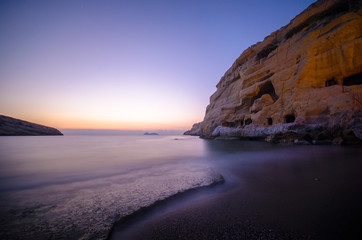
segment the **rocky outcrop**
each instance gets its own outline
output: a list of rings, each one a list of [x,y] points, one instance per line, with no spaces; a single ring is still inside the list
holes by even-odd
[[[9,117],[2,115],[0,115],[0,136],[17,136],[38,135],[63,135],[60,131],[54,128],[48,127],[41,125]]]
[[[205,138],[232,137],[254,139],[262,139],[273,142],[318,143],[352,143],[359,142],[362,137],[362,19],[361,0],[320,0],[310,6],[288,24],[265,38],[263,42],[259,42],[245,50],[221,79],[217,86],[217,91],[212,95],[203,121],[194,125],[186,134],[200,136]]]

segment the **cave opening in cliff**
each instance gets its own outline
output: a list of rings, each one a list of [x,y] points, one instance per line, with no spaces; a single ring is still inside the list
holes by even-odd
[[[336,82],[335,78],[332,78],[328,80],[325,82],[325,87],[336,85],[337,85],[337,80]]]
[[[294,114],[289,114],[285,116],[285,123],[293,123],[295,121],[295,117]]]
[[[245,120],[245,125],[250,125],[252,122],[253,121],[249,118]]]
[[[224,122],[223,121],[222,126],[227,127],[231,127],[232,128],[236,127],[236,124],[233,122]]]
[[[290,38],[296,34],[304,30],[307,30],[317,25],[317,21],[321,22],[320,21],[328,17],[332,19],[336,18],[338,15],[347,11],[351,8],[349,7],[358,8],[353,6],[351,6],[349,1],[339,1],[341,2],[332,5],[332,6],[321,12],[311,16],[308,18],[303,22],[290,30],[286,33],[285,38],[285,39],[289,39]],[[358,6],[358,4],[355,5]]]
[[[269,94],[273,100],[274,102],[278,100],[279,98],[279,97],[276,93],[273,85],[271,81],[267,81],[268,82],[264,82],[266,83],[262,85],[258,93],[253,99],[254,100],[258,99],[259,98],[265,94]]]
[[[274,42],[270,44],[265,47],[258,53],[257,52],[256,59],[257,60],[258,60],[268,57],[269,54],[277,48],[279,44],[276,42]]]
[[[345,86],[349,86],[358,85],[362,84],[362,72],[360,72],[360,73],[352,75],[343,79],[343,85]]]
[[[242,127],[244,123],[244,121],[242,120],[236,120],[235,123],[236,127]]]
[[[267,121],[269,126],[273,124],[273,119],[271,118],[267,118]]]

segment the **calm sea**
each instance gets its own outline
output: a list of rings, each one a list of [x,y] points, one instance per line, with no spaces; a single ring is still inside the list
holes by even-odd
[[[296,228],[303,217],[310,220],[302,222],[315,226],[322,219],[329,219],[329,213],[342,218],[347,210],[339,211],[344,205],[356,210],[361,198],[357,197],[362,181],[360,174],[362,170],[361,147],[321,146],[285,146],[253,141],[205,140],[196,137],[182,136],[137,136],[67,135],[61,136],[18,137],[0,137],[0,239],[105,239],[116,221],[142,208],[186,190],[210,185],[225,178],[226,182],[222,188],[236,187],[245,189],[245,196],[257,196],[264,201],[260,206],[265,206],[264,213],[270,212],[271,218],[278,214],[273,212],[276,205],[283,199],[292,199],[289,212],[300,209],[301,217],[286,216],[278,217],[278,221],[286,220],[284,224],[295,223]],[[334,211],[326,211],[325,206],[327,202],[331,207]]]
[[[146,207],[157,201],[189,189],[208,185],[221,180],[221,176],[213,170],[204,157],[206,152],[203,141],[195,137],[175,136],[145,136],[47,136],[25,137],[0,137],[0,213],[1,239],[102,239],[106,238],[114,222],[142,207]]]

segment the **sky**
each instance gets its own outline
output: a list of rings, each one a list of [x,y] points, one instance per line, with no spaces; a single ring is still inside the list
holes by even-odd
[[[241,53],[251,45],[263,40],[266,36],[285,25],[315,0],[210,0],[206,1],[188,0],[127,0],[58,0],[0,0],[0,114],[58,128],[99,129],[122,129],[135,130],[170,129],[187,130],[196,122],[202,121],[211,95],[216,91],[216,84]]]

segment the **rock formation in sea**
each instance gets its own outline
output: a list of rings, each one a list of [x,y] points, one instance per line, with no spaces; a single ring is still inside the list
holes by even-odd
[[[207,107],[205,116],[202,122],[194,124],[191,130],[184,133],[188,135],[196,135],[206,138],[234,138],[261,139],[272,142],[292,142],[301,144],[336,143],[336,144],[361,142],[362,136],[362,0],[319,0],[293,19],[289,24],[272,33],[263,40],[246,49],[223,76],[217,85],[217,90],[210,98],[210,103]]]
[[[153,133],[145,132],[144,135],[160,135],[157,133]]]
[[[54,128],[49,127],[17,119],[2,115],[0,115],[0,136],[18,136],[39,135],[63,135],[60,131]]]

